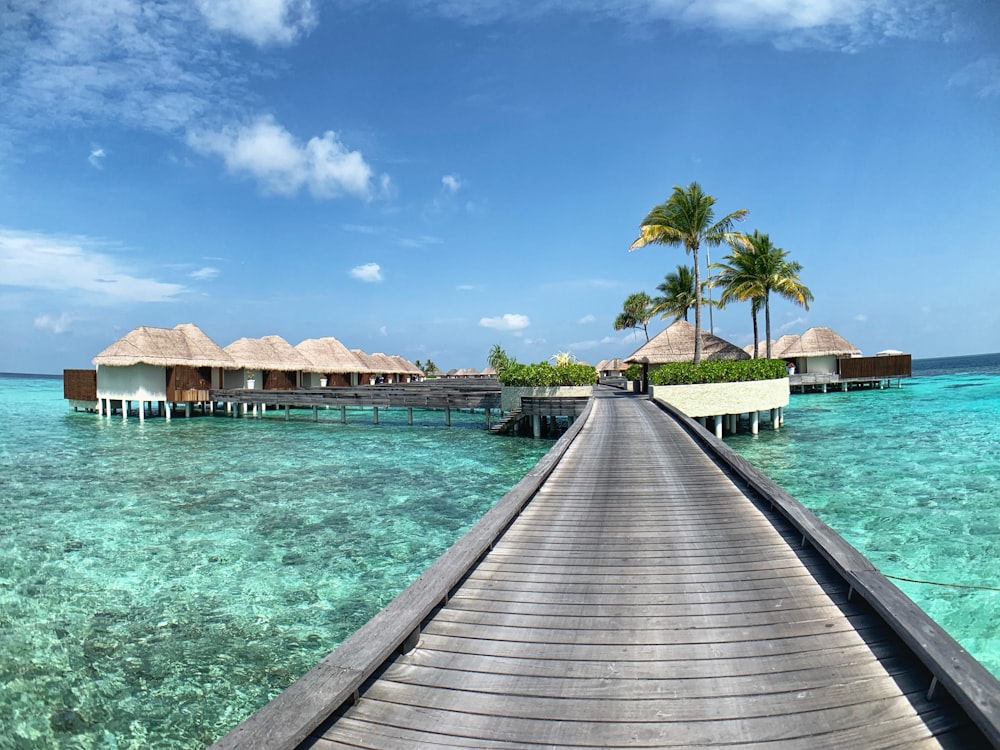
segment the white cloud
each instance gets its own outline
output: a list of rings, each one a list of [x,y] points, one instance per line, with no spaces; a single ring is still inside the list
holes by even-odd
[[[442,184],[446,191],[452,194],[456,193],[461,188],[462,184],[457,175],[445,175],[442,179]]]
[[[62,313],[56,316],[45,314],[36,317],[34,321],[34,326],[41,330],[48,330],[56,334],[60,334],[67,331],[72,320],[71,316],[66,313]]]
[[[1000,96],[1000,57],[993,56],[981,59],[967,66],[950,78],[948,82],[949,86],[968,87],[974,89],[979,97],[984,98],[994,96]]]
[[[456,287],[456,291],[476,291],[482,289],[482,285],[468,284],[461,284]]]
[[[93,147],[88,157],[88,161],[95,169],[103,169],[103,161],[106,157],[106,153],[103,148],[97,147]]]
[[[402,237],[397,240],[397,244],[403,247],[414,248],[421,248],[430,246],[444,244],[441,238],[428,235],[420,235],[418,236]]]
[[[541,338],[537,339],[525,338],[523,342],[527,345],[542,345],[547,343],[547,339]]]
[[[317,15],[311,0],[197,0],[197,5],[211,28],[241,36],[260,46],[274,43],[281,44],[290,44],[300,36],[309,32],[317,25]]]
[[[55,236],[0,228],[0,285],[53,291],[83,293],[90,301],[104,304],[173,301],[187,290],[184,286],[137,276],[116,259],[95,249],[100,243],[87,238]]]
[[[858,322],[866,322],[868,318],[867,319],[867,315],[859,313],[860,314],[855,315],[853,319]]]
[[[778,329],[781,332],[785,332],[795,328],[803,326],[807,322],[806,318],[802,317],[798,317],[781,325]]]
[[[79,0],[50,0],[40,3],[5,3],[0,31],[0,70],[4,71],[4,120],[13,132],[30,133],[42,126],[52,128],[108,123],[157,132],[176,132],[197,117],[228,109],[247,92],[247,72],[224,47],[189,0],[164,0],[152,4],[143,0],[106,0],[98,3]]]
[[[210,267],[204,267],[194,271],[189,274],[190,277],[202,281],[214,279],[220,274],[220,270],[218,268]]]
[[[887,38],[939,35],[949,32],[954,24],[946,4],[933,0],[554,0],[542,4],[532,0],[434,0],[426,4],[441,14],[470,23],[488,23],[504,18],[524,18],[554,12],[610,18],[649,31],[656,20],[675,25],[708,29],[758,38],[769,38],[781,47],[810,46],[832,47],[850,50]]]
[[[388,332],[387,331],[387,326],[382,325],[379,329],[378,328],[380,335],[385,336],[387,336]]]
[[[485,317],[479,320],[479,325],[483,327],[509,331],[515,331],[523,329],[531,325],[528,316],[521,314],[514,314],[508,313],[501,316],[489,318]]]
[[[354,278],[366,282],[381,282],[383,279],[380,266],[376,263],[368,263],[352,268],[349,274]]]
[[[596,322],[596,317],[592,314],[587,314],[579,320],[579,324],[588,324]]]
[[[624,343],[630,338],[635,338],[634,334],[639,332],[634,332],[620,337],[608,336],[604,337],[598,340],[588,340],[569,344],[567,348],[574,351],[582,351],[612,344],[618,345]]]
[[[366,198],[371,194],[372,170],[358,151],[347,151],[333,131],[328,131],[320,138],[315,136],[303,144],[269,115],[262,115],[248,125],[227,127],[218,132],[204,131],[190,131],[186,141],[196,152],[221,156],[228,170],[233,173],[247,173],[254,177],[265,192],[292,195],[305,186],[316,198],[333,198],[347,193]]]

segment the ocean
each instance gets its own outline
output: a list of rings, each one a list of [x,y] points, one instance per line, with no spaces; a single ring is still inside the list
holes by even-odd
[[[0,375],[0,748],[200,748],[210,743],[299,676],[394,597],[529,470],[552,442],[492,437],[482,429],[483,414],[453,414],[450,429],[439,412],[415,412],[415,426],[407,427],[405,410],[380,410],[380,425],[371,425],[371,411],[352,413],[345,427],[335,410],[322,422],[211,418],[129,421],[74,412],[66,406],[60,379]],[[782,430],[727,438],[727,442],[784,486],[890,575],[932,583],[896,582],[995,674],[1000,674],[998,553],[1000,549],[1000,444],[994,428],[1000,413],[1000,354],[918,361],[900,390],[793,395]]]
[[[380,409],[379,425],[373,425],[371,410],[349,410],[348,425],[340,424],[339,408],[312,424],[309,415],[287,422],[277,413],[263,420],[222,418],[127,420],[73,412],[63,399],[61,379],[0,376],[0,750],[50,748],[204,748],[301,675],[396,596],[530,470],[553,441],[497,438],[483,429],[485,415],[452,411],[452,427],[445,427],[443,412],[414,410],[414,426],[406,425],[406,409]]]
[[[793,394],[781,430],[726,437],[726,442],[803,503],[859,550],[994,674],[1000,677],[1000,480],[1000,354],[913,360],[913,378],[903,380],[899,389]]]

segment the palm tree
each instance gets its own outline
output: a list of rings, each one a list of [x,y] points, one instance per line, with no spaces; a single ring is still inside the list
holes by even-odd
[[[700,245],[715,246],[735,235],[731,228],[736,221],[742,221],[749,211],[741,208],[716,221],[713,209],[715,197],[704,193],[697,182],[691,182],[686,189],[675,185],[672,195],[665,202],[654,207],[640,224],[640,236],[630,245],[630,251],[648,244],[682,245],[693,257],[695,304],[695,348],[693,362],[699,365],[701,358],[701,287],[698,252]]]
[[[801,263],[787,260],[788,252],[773,245],[768,235],[755,230],[752,235],[742,235],[730,244],[734,251],[723,259],[728,263],[712,264],[721,271],[714,283],[724,287],[720,301],[736,300],[751,301],[751,312],[754,324],[755,358],[757,355],[757,313],[762,305],[765,313],[766,358],[771,358],[770,296],[772,292],[808,310],[808,303],[814,300],[812,293],[800,280]]]
[[[722,286],[722,291],[718,303],[721,308],[731,301],[750,301],[753,330],[754,351],[753,358],[759,358],[759,340],[758,313],[765,295],[763,284],[756,267],[757,256],[745,242],[736,242],[731,245],[732,253],[723,257],[724,262],[711,264],[711,268],[721,271],[712,281],[712,286]]]
[[[630,328],[642,329],[648,343],[649,339],[647,325],[653,314],[653,300],[644,292],[636,292],[628,296],[624,302],[622,312],[618,314],[614,322],[614,330],[618,331]]]
[[[653,314],[661,314],[661,319],[671,318],[672,322],[682,318],[688,322],[688,312],[696,306],[696,298],[694,286],[694,276],[692,268],[686,265],[678,265],[676,271],[666,274],[663,281],[657,288],[663,295],[653,299]],[[706,302],[702,304],[715,304],[710,301]]]

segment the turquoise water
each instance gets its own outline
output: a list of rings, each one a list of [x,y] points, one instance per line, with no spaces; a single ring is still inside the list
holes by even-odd
[[[483,414],[452,413],[452,428],[443,426],[443,413],[415,411],[415,426],[406,426],[406,410],[380,410],[380,425],[372,426],[371,411],[351,413],[346,426],[333,409],[327,422],[211,418],[129,421],[70,411],[62,397],[61,380],[0,378],[0,748],[201,748],[213,741],[310,668],[414,579],[537,462],[552,442],[495,438],[482,429]]]
[[[781,431],[725,438],[727,443],[774,479],[866,555],[884,574],[947,585],[893,581],[996,675],[1000,677],[1000,590],[1000,524],[1000,435],[1000,354],[975,357],[914,361],[914,378],[905,380],[901,389],[793,395]]]
[[[405,410],[380,411],[380,426],[371,425],[371,412],[353,412],[346,427],[333,410],[327,422],[206,418],[124,422],[68,411],[59,380],[0,378],[0,748],[200,748],[214,740],[307,670],[411,581],[535,463],[551,442],[494,438],[481,429],[483,415],[453,414],[453,428],[445,428],[441,412],[414,412],[418,425],[407,427]],[[803,501],[890,575],[968,586],[1000,587],[1000,437],[1000,357],[918,362],[901,390],[794,395],[782,430],[726,440]],[[1000,676],[1000,591],[897,583],[992,671]]]

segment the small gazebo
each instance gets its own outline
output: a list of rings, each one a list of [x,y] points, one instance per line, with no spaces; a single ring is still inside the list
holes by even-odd
[[[678,319],[625,359],[626,364],[647,364],[651,366],[674,362],[691,362],[694,356],[695,334],[694,325],[682,319]],[[749,359],[750,355],[735,345],[702,329],[701,336],[703,360],[736,360]]]

